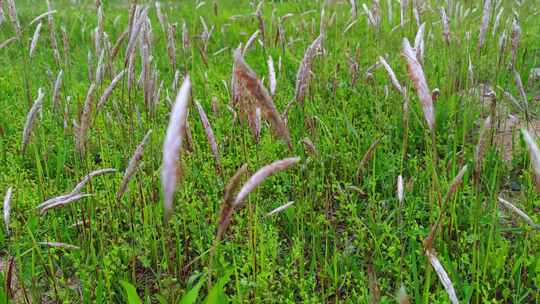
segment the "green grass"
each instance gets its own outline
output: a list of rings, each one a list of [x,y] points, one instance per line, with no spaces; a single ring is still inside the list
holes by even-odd
[[[271,55],[275,61],[278,85],[274,103],[281,112],[294,96],[296,73],[305,50],[318,35],[322,7],[328,24],[324,42],[325,54],[315,59],[312,82],[303,108],[296,103],[289,111],[288,126],[294,146],[292,152],[263,124],[261,140],[256,144],[247,127],[234,122],[228,109],[233,50],[259,28],[249,1],[218,1],[216,16],[210,0],[197,10],[195,1],[163,1],[162,8],[170,23],[178,23],[176,37],[178,71],[191,75],[194,97],[206,110],[218,142],[224,176],[216,174],[214,161],[194,103],[190,107],[189,121],[195,151],[181,154],[182,176],[175,195],[174,214],[168,226],[164,224],[160,175],[163,140],[175,91],[170,90],[174,75],[167,54],[167,39],[157,19],[155,7],[149,1],[154,40],[150,52],[164,86],[154,114],[146,110],[141,86],[128,95],[126,81],[121,82],[103,109],[93,111],[86,155],[82,158],[76,149],[72,120],[78,121],[89,85],[87,53],[94,50],[90,34],[98,23],[93,0],[82,6],[54,0],[56,33],[62,60],[59,67],[53,58],[46,18],[33,59],[28,59],[28,46],[36,25],[28,27],[30,20],[47,10],[45,2],[16,1],[24,37],[0,51],[0,194],[13,187],[10,235],[0,229],[1,280],[8,282],[8,260],[13,256],[15,268],[10,287],[13,302],[104,303],[135,303],[132,285],[144,303],[178,303],[188,292],[200,302],[287,303],[336,303],[395,302],[395,295],[403,283],[413,303],[448,303],[448,296],[424,254],[423,242],[437,216],[446,213],[434,247],[462,302],[481,303],[540,303],[540,237],[537,231],[497,203],[497,196],[505,197],[540,223],[540,201],[535,189],[527,150],[517,131],[513,157],[505,161],[495,144],[488,144],[478,184],[473,182],[474,155],[481,123],[491,111],[467,91],[485,82],[496,90],[499,113],[495,124],[499,130],[510,112],[524,121],[525,114],[512,107],[499,87],[520,98],[513,74],[508,68],[510,41],[502,54],[497,46],[501,31],[506,30],[510,40],[512,9],[518,14],[522,32],[516,67],[526,85],[531,68],[540,67],[539,5],[537,1],[501,1],[504,10],[497,34],[491,33],[497,10],[492,15],[484,48],[478,53],[476,48],[482,13],[482,1],[458,1],[469,14],[458,21],[456,15],[450,15],[451,45],[443,43],[438,1],[420,15],[426,26],[424,70],[430,89],[439,88],[441,95],[436,104],[436,142],[432,143],[414,87],[407,76],[406,62],[400,55],[403,37],[413,41],[417,30],[411,6],[404,17],[412,21],[399,28],[399,3],[392,1],[393,20],[388,19],[388,1],[381,1],[382,20],[379,32],[368,25],[359,0],[359,21],[344,35],[343,31],[351,21],[349,0],[328,7],[324,1],[267,1],[262,5],[266,29],[266,49],[255,43],[244,57],[268,87],[267,57]],[[244,162],[252,173],[267,163],[290,156],[302,156],[301,163],[268,179],[249,197],[245,206],[237,211],[223,241],[217,246],[211,274],[209,257],[217,227],[220,204],[227,181]],[[94,196],[41,215],[34,207],[49,198],[69,192],[85,174],[99,168],[115,168],[120,172],[94,178],[84,191]],[[386,72],[379,67],[368,80],[364,72],[385,53],[401,84],[407,87],[411,97],[407,151],[403,152],[402,97],[392,87]],[[127,27],[129,6],[122,1],[103,1],[105,17],[104,29],[112,45]],[[149,128],[153,130],[140,167],[120,202],[114,197],[129,159]],[[45,91],[44,105],[36,121],[26,154],[20,154],[23,125],[39,87]],[[471,169],[444,211],[438,202],[463,164]],[[51,99],[56,76],[61,68],[64,72],[60,111],[53,110]],[[209,41],[206,65],[201,56],[201,17],[214,31]],[[286,46],[274,44],[278,18],[290,12],[294,15],[285,22]],[[356,176],[359,162],[370,145],[380,137],[381,141],[360,177]],[[532,127],[536,123],[538,84],[527,88]],[[36,243],[51,240],[79,246],[80,250],[49,249]],[[396,198],[396,179],[401,173],[405,182],[405,202],[401,205]],[[0,42],[15,35],[8,18],[0,27]],[[182,48],[182,21],[186,22],[192,42],[189,49]],[[309,136],[318,151],[318,157],[305,152],[301,140]],[[94,94],[97,101],[111,79],[109,70]],[[296,202],[283,212],[267,218],[266,213],[290,201]],[[116,71],[123,69],[125,41],[113,65]],[[60,27],[64,26],[69,37],[70,53],[64,51]],[[352,59],[359,65],[358,80],[353,86]],[[469,55],[474,68],[473,84],[467,78]],[[219,113],[211,113],[211,98],[218,100]],[[64,129],[63,107],[68,107],[68,128]],[[89,226],[70,227],[84,218]],[[137,79],[142,67],[137,49]],[[0,290],[0,297],[8,294],[7,282]],[[369,288],[378,285],[379,297]],[[93,54],[95,70],[99,54]]]

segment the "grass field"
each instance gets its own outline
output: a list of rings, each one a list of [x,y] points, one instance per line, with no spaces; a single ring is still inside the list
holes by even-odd
[[[97,1],[16,1],[16,13],[10,7],[14,0],[1,0],[0,49],[0,195],[4,200],[4,223],[0,233],[1,303],[457,303],[540,303],[540,174],[540,155],[535,154],[540,94],[540,2],[536,0],[508,1],[361,0],[341,1],[169,1],[155,2]],[[76,187],[91,171],[113,169],[101,172]],[[106,90],[116,77],[112,92]]]

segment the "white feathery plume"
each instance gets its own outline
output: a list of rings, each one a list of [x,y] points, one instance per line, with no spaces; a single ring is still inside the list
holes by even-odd
[[[21,154],[24,154],[27,146],[29,142],[34,123],[36,116],[42,105],[44,96],[43,92],[41,88],[38,88],[38,96],[27,115],[27,116],[23,131],[22,142]]]
[[[39,39],[40,34],[42,25],[41,21],[36,27],[35,31],[34,32],[33,37],[31,41],[29,52],[29,57],[32,58],[33,56],[33,54],[37,45],[37,43]]]
[[[276,89],[277,85],[276,76],[274,67],[274,63],[271,54],[268,58],[267,65],[268,65],[269,81],[269,88],[271,96],[274,96],[275,94]]]
[[[178,163],[180,150],[182,145],[182,137],[185,132],[187,122],[188,108],[191,92],[191,84],[189,76],[187,74],[176,98],[175,103],[171,112],[169,124],[167,130],[163,147],[163,161],[161,173],[161,178],[164,195],[164,216],[165,222],[168,222],[173,210],[173,197],[180,171]]]
[[[11,202],[12,194],[12,187],[9,187],[5,195],[3,205],[3,214],[4,222],[6,229],[6,230],[9,235],[10,229],[9,230],[10,219]]]

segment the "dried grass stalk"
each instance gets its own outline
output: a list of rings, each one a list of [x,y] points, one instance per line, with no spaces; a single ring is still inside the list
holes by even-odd
[[[182,29],[182,39],[184,52],[188,52],[187,51],[190,47],[190,43],[189,32],[186,22],[183,22]]]
[[[409,117],[409,98],[407,94],[407,91],[405,89],[405,96],[403,101],[402,112],[403,133],[402,160],[405,160],[407,155],[408,145],[408,139]]]
[[[91,121],[91,115],[94,98],[94,93],[96,85],[92,83],[89,88],[87,94],[84,105],[82,114],[80,119],[78,131],[76,138],[76,146],[78,151],[84,156],[86,145],[86,139],[88,131],[90,127]]]
[[[322,44],[323,36],[319,35],[315,40],[305,51],[304,56],[297,73],[296,79],[295,98],[298,103],[303,104],[308,90],[311,77],[312,69],[312,65],[315,57],[318,51],[322,48]]]
[[[17,37],[21,37],[22,35],[22,31],[20,23],[18,17],[17,11],[14,0],[7,0],[7,5],[8,15],[13,26],[15,30]]]
[[[358,15],[358,10],[356,0],[349,0],[351,7],[350,13],[351,15],[351,19],[356,19]]]
[[[127,66],[130,57],[135,49],[136,43],[140,33],[143,26],[146,22],[147,21],[148,7],[145,7],[136,19],[135,23],[134,23],[130,33],[129,38],[128,44],[126,48],[125,60],[124,64]]]
[[[235,91],[236,99],[245,99],[238,96],[239,95],[246,95],[242,93],[245,90],[261,109],[263,111],[263,115],[272,126],[276,132],[277,136],[283,140],[291,150],[292,146],[288,130],[285,124],[282,120],[274,104],[270,95],[259,79],[256,74],[247,64],[242,57],[240,49],[237,49],[234,54],[235,58],[233,73],[233,91]],[[253,104],[247,104],[248,113],[255,111]],[[245,104],[245,100],[239,100],[242,102]]]
[[[16,41],[19,38],[16,36],[9,38],[4,41],[4,42],[0,44],[0,50],[1,50],[8,45]]]
[[[518,71],[514,68],[513,71],[515,82],[525,107],[526,108],[528,108],[528,100],[521,77]]]
[[[166,18],[163,14],[161,9],[161,5],[160,2],[155,2],[156,13],[158,21],[159,22],[163,32],[165,32],[166,26],[166,22],[167,24]]]
[[[79,193],[81,194],[77,194],[71,195],[61,200],[56,201],[52,203],[48,204],[41,208],[40,213],[41,214],[45,214],[48,210],[53,209],[58,207],[62,207],[66,205],[77,201],[83,198],[87,197],[92,196],[91,194],[87,194]]]
[[[116,57],[120,50],[121,46],[125,40],[128,35],[128,31],[127,30],[123,32],[122,32],[118,38],[117,39],[112,49],[110,57],[111,61],[113,61]]]
[[[319,153],[311,139],[307,137],[303,139],[302,142],[306,151],[314,157],[318,157],[319,155]]]
[[[229,181],[225,189],[223,201],[221,205],[220,216],[218,228],[216,235],[216,240],[219,241],[221,240],[229,225],[234,211],[233,201],[234,199],[234,195],[239,185],[240,181],[242,177],[247,171],[247,164],[245,164],[240,167]]]
[[[57,77],[55,82],[53,94],[52,99],[53,108],[56,109],[59,107],[60,97],[60,91],[62,84],[63,70],[60,70]]]
[[[405,93],[403,88],[399,82],[393,70],[390,66],[382,56],[379,56],[379,61],[383,66],[387,72],[390,78],[393,85],[398,92],[404,95],[404,93]]]
[[[93,171],[86,175],[75,187],[71,193],[71,194],[80,193],[83,187],[95,177],[116,172],[116,169],[111,168],[107,168],[105,169],[101,169]]]
[[[464,176],[468,169],[467,165],[465,165],[454,178],[449,187],[444,199],[443,205],[441,208],[441,213],[437,219],[434,225],[433,224],[428,235],[423,242],[424,248],[429,249],[433,247],[433,243],[436,237],[438,229],[444,217],[445,212],[448,204],[450,202],[458,188],[462,183]]]
[[[533,174],[536,190],[539,195],[540,193],[540,150],[537,145],[535,138],[530,134],[528,130],[522,128],[523,137],[528,147],[530,155],[532,165],[533,169]]]
[[[281,212],[293,205],[295,202],[293,201],[291,201],[279,207],[274,209],[268,213],[267,212],[266,217],[268,217]]]
[[[360,162],[358,166],[357,172],[356,174],[358,179],[362,179],[362,174],[365,168],[373,156],[375,151],[381,140],[381,138],[379,138],[374,141],[370,146],[364,155]]]
[[[377,22],[374,15],[373,15],[371,10],[369,10],[369,9],[365,3],[364,4],[363,2],[362,7],[368,19],[368,25],[372,26],[376,28],[378,28]]]
[[[271,96],[275,96],[275,93],[277,85],[276,74],[275,75],[274,63],[271,55],[269,55],[267,63],[268,67],[269,81],[269,88]]]
[[[244,200],[249,194],[251,192],[267,178],[272,175],[278,172],[286,169],[292,165],[300,161],[300,157],[294,157],[276,161],[270,164],[265,166],[260,169],[248,179],[236,196],[233,205],[235,208],[241,205]]]
[[[433,103],[431,93],[428,86],[422,67],[417,58],[415,53],[412,48],[408,40],[404,37],[403,44],[402,56],[406,59],[407,63],[408,73],[409,77],[412,81],[421,102],[425,118],[430,129],[433,133],[435,126],[435,117]]]
[[[191,95],[191,84],[189,75],[186,75],[183,83],[176,98],[175,103],[171,112],[170,119],[163,147],[163,161],[161,173],[161,178],[164,195],[164,219],[167,223],[173,211],[173,197],[180,171],[179,163],[179,155],[186,128],[188,112],[188,106]]]
[[[242,56],[244,56],[251,47],[258,37],[260,30],[256,30],[250,37],[246,43],[242,52]]]
[[[403,28],[405,24],[405,16],[407,5],[407,0],[400,0],[400,27]]]
[[[442,28],[442,32],[445,43],[448,44],[450,43],[451,35],[449,24],[449,20],[445,9],[441,7],[440,11]]]
[[[481,174],[482,165],[485,153],[488,146],[489,130],[491,130],[491,116],[488,116],[485,120],[483,127],[480,131],[478,143],[476,147],[475,154],[475,166],[474,173],[475,181],[478,182]]]
[[[100,86],[102,82],[104,71],[104,60],[105,52],[106,51],[102,50],[98,59],[98,63],[96,68],[95,77],[95,81],[96,85]]]
[[[448,275],[438,259],[434,252],[433,253],[430,249],[426,249],[425,253],[430,263],[436,272],[447,293],[452,304],[459,304],[455,290],[451,281]]]
[[[512,211],[522,218],[524,221],[532,227],[536,229],[540,229],[540,226],[534,223],[532,219],[524,212],[508,201],[500,197],[498,199],[501,204],[502,204],[511,211]]]
[[[425,47],[424,39],[425,27],[425,23],[422,23],[419,28],[415,37],[414,48],[416,52],[416,56],[419,61],[419,62],[423,62],[424,56],[424,45]]]
[[[91,50],[89,50],[87,56],[87,62],[88,68],[87,66],[88,72],[88,80],[89,82],[93,82],[95,80],[94,76],[93,57]]]
[[[122,70],[121,72],[117,74],[110,84],[106,89],[100,99],[97,106],[98,109],[102,107],[108,99],[118,84],[123,78],[126,70]]]
[[[397,188],[396,192],[398,200],[401,203],[403,203],[404,199],[404,188],[403,179],[402,175],[399,175],[397,179]]]
[[[111,168],[101,169],[93,171],[86,175],[74,188],[71,192],[66,194],[51,198],[43,202],[36,207],[37,209],[41,209],[45,208],[50,205],[56,204],[60,202],[64,201],[75,195],[80,194],[85,185],[92,180],[92,178],[102,175],[116,172],[116,170]]]
[[[42,25],[41,21],[36,27],[36,28],[34,32],[33,37],[31,41],[29,52],[29,57],[32,58],[36,47],[37,47],[37,43],[39,39]]]
[[[48,11],[44,13],[41,14],[33,19],[29,24],[29,26],[30,26],[46,17],[48,17],[50,15],[57,13],[56,9],[51,11]]]
[[[515,66],[518,50],[519,52],[519,46],[521,38],[521,28],[517,19],[514,19],[513,22],[512,26],[511,39],[511,60],[510,65],[511,67]]]
[[[116,194],[116,199],[119,201],[127,189],[129,182],[133,176],[140,166],[144,151],[144,149],[148,142],[151,136],[152,130],[150,129],[143,138],[141,142],[137,147],[128,164],[128,166],[126,169],[121,183],[119,189]]]
[[[264,21],[263,16],[262,7],[264,2],[262,0],[258,5],[256,10],[255,15],[258,21],[258,28],[261,35],[262,41],[263,43],[263,47],[265,47],[266,41],[266,33]]]
[[[10,215],[11,205],[12,191],[12,187],[9,187],[5,195],[3,203],[3,217],[6,230],[8,235],[9,235],[10,231],[9,227],[10,223]]]
[[[491,0],[484,0],[483,14],[482,18],[482,22],[480,28],[478,44],[477,49],[479,51],[481,50],[485,42],[487,31],[488,28],[491,15]]]
[[[260,138],[261,128],[261,111],[260,107],[256,106],[255,105],[255,110],[250,110],[247,114],[248,123],[250,130],[251,133],[256,142],[258,142]]]
[[[203,108],[198,101],[195,101],[196,106],[199,113],[199,116],[203,125],[208,141],[216,163],[216,170],[218,175],[221,175],[222,170],[221,169],[221,165],[219,153],[218,146],[215,136],[207,116]]]
[[[81,248],[79,247],[74,245],[58,242],[38,242],[38,244],[48,247],[61,248],[61,249],[72,250],[78,250]]]
[[[454,178],[452,182],[449,187],[448,191],[445,197],[445,203],[448,203],[452,198],[456,192],[458,188],[462,183],[463,182],[463,178],[468,169],[468,165],[464,165],[462,168]]]
[[[70,56],[70,52],[69,39],[66,29],[63,25],[61,28],[63,45],[64,51],[64,58],[65,56],[66,65],[68,65],[69,60]]]
[[[21,154],[24,154],[27,146],[30,140],[31,135],[35,120],[38,112],[42,106],[43,102],[44,95],[40,87],[38,90],[38,96],[27,115],[26,120],[23,131],[22,139]]]
[[[103,7],[100,2],[97,8],[97,18],[96,39],[95,45],[96,49],[96,53],[101,53],[102,49],[102,40],[104,37],[104,18]]]
[[[411,302],[410,298],[407,293],[404,285],[402,284],[398,292],[397,296],[397,300],[399,304],[410,304]]]
[[[501,18],[502,14],[504,11],[504,7],[501,7],[498,13],[495,18],[494,25],[493,23],[492,35],[495,39],[497,33]]]
[[[173,70],[176,70],[177,65],[175,41],[174,37],[176,36],[176,24],[172,24],[174,25],[169,25],[167,29],[167,49],[170,62]]]
[[[60,55],[58,47],[58,45],[56,37],[56,33],[53,14],[49,14],[47,17],[49,34],[50,40],[51,48],[53,51],[53,55],[58,66],[60,63]],[[49,0],[46,1],[48,9],[49,12],[53,11],[51,4]]]
[[[368,280],[369,296],[368,303],[371,304],[375,304],[380,303],[381,293],[380,288],[375,270],[372,264],[368,264],[367,269]]]

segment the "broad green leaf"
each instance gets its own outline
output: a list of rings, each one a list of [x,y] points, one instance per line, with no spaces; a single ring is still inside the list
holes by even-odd
[[[179,304],[191,304],[195,303],[198,297],[199,291],[202,286],[204,282],[204,277],[199,280],[199,281],[196,285],[195,287],[194,287],[185,294],[178,303]]]
[[[127,304],[142,304],[142,301],[138,295],[135,286],[134,286],[130,283],[126,281],[121,280],[120,283],[123,287],[126,292],[127,296]]]
[[[232,269],[226,272],[224,276],[219,279],[217,283],[213,286],[204,302],[207,304],[228,304],[229,300],[227,296],[224,291],[225,286],[229,280],[230,276],[232,273]]]

